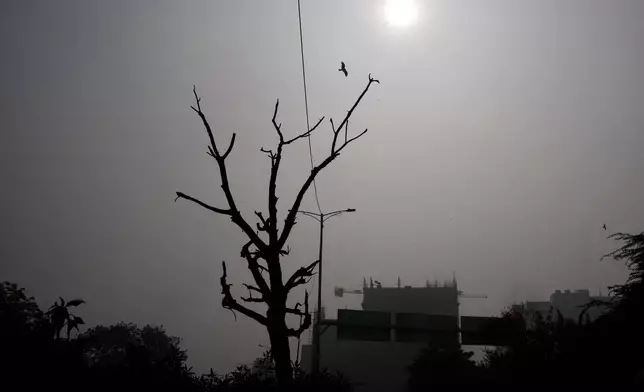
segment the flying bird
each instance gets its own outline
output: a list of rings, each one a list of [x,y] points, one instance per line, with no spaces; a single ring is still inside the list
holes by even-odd
[[[604,230],[607,230],[607,228],[606,224],[603,224],[602,226]]]
[[[344,62],[341,62],[341,68],[337,70],[343,72],[346,78],[348,76],[348,72],[347,70]]]

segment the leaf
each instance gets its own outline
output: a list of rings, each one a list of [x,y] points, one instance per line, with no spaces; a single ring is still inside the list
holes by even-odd
[[[67,303],[66,307],[70,307],[71,306],[75,307],[80,305],[81,304],[86,303],[84,300],[80,299],[74,299],[76,300],[72,300]]]
[[[76,317],[75,316],[74,321],[77,325],[81,325],[85,324],[84,321],[81,317]]]
[[[61,300],[61,305],[59,306],[65,306],[65,302],[63,298],[61,297],[58,298]]]

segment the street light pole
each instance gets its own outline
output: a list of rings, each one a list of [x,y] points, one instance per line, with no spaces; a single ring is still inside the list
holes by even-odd
[[[339,215],[345,212],[353,212],[357,210],[350,208],[349,209],[334,211],[326,214],[322,213],[315,213],[307,211],[296,211],[299,213],[317,220],[320,225],[319,244],[318,267],[318,287],[317,316],[316,321],[313,326],[313,352],[312,375],[318,375],[320,368],[320,331],[319,326],[321,318],[322,300],[322,282],[323,246],[324,222],[331,217]]]

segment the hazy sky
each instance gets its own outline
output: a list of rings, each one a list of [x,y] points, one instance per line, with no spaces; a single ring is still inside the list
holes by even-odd
[[[404,284],[420,285],[427,279],[450,279],[455,272],[462,291],[489,295],[488,299],[463,299],[463,314],[492,315],[514,301],[546,299],[554,289],[604,289],[625,277],[623,264],[598,259],[615,245],[604,230],[642,231],[644,190],[644,23],[644,2],[637,0],[558,0],[418,1],[420,12],[416,25],[400,29],[388,25],[382,10],[384,1],[302,1],[310,115],[341,117],[366,84],[368,72],[382,81],[367,94],[350,127],[350,132],[369,127],[369,133],[346,150],[319,178],[320,200],[326,211],[352,207],[358,211],[328,221],[325,242],[325,299],[330,309],[359,306],[360,297],[333,298],[332,286],[358,288],[366,276],[394,286],[399,275]],[[236,131],[238,140],[228,162],[233,191],[245,216],[252,220],[254,209],[266,211],[269,159],[258,150],[276,143],[270,120],[275,99],[281,98],[279,117],[288,136],[305,130],[296,1],[227,1],[113,0],[41,1],[13,0],[0,3],[0,279],[19,282],[47,308],[57,296],[84,298],[88,303],[77,311],[90,325],[126,322],[163,324],[170,333],[182,337],[196,371],[229,369],[258,355],[269,340],[261,327],[222,308],[219,281],[221,260],[228,260],[232,284],[252,279],[238,253],[245,237],[226,217],[214,215],[187,202],[172,203],[177,189],[219,206],[225,206],[214,162],[206,155],[206,134],[190,107],[193,83],[203,95],[202,104],[222,144]],[[295,192],[309,171],[308,147],[303,143],[288,147],[278,186],[282,212],[288,209]],[[292,255],[283,261],[288,272],[317,258],[317,225],[302,217],[291,238]],[[312,137],[316,159],[328,152],[331,132],[327,122]],[[337,71],[341,60],[347,62],[348,79]],[[310,193],[302,208],[316,209]]]

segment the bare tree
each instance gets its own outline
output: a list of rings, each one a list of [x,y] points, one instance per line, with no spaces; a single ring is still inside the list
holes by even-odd
[[[292,138],[286,138],[277,120],[279,100],[275,104],[272,123],[278,137],[276,150],[260,148],[270,157],[271,166],[268,196],[268,215],[255,211],[258,221],[254,227],[243,217],[237,206],[230,188],[226,160],[234,146],[236,136],[234,132],[227,148],[222,152],[216,142],[212,129],[200,105],[201,99],[193,87],[196,105],[191,107],[201,119],[209,138],[208,153],[217,163],[221,180],[221,186],[228,204],[227,208],[214,207],[182,192],[176,192],[177,199],[183,199],[193,202],[210,211],[227,216],[244,232],[248,239],[241,249],[241,257],[245,259],[255,284],[242,284],[248,291],[248,296],[239,298],[246,303],[264,303],[268,307],[265,315],[248,308],[234,298],[231,292],[231,285],[227,280],[226,261],[222,262],[223,273],[220,279],[223,297],[221,306],[234,312],[238,312],[265,326],[269,334],[272,355],[275,362],[277,378],[282,385],[288,384],[292,378],[292,367],[290,358],[289,337],[299,337],[311,324],[307,291],[302,302],[288,308],[287,301],[290,292],[298,286],[307,283],[314,274],[318,260],[300,268],[284,281],[280,260],[284,256],[288,255],[290,250],[286,245],[287,241],[296,222],[296,215],[304,196],[318,174],[334,160],[338,157],[345,147],[366,133],[367,129],[355,136],[349,138],[347,126],[349,119],[358,105],[373,83],[380,83],[369,75],[368,83],[337,128],[331,118],[330,122],[333,132],[333,138],[329,154],[318,165],[314,166],[299,191],[286,217],[281,232],[278,226],[278,214],[276,185],[284,148],[299,140],[306,138],[320,126],[325,117],[320,118],[312,128]],[[286,314],[302,316],[303,321],[297,329],[289,328],[286,323]]]

